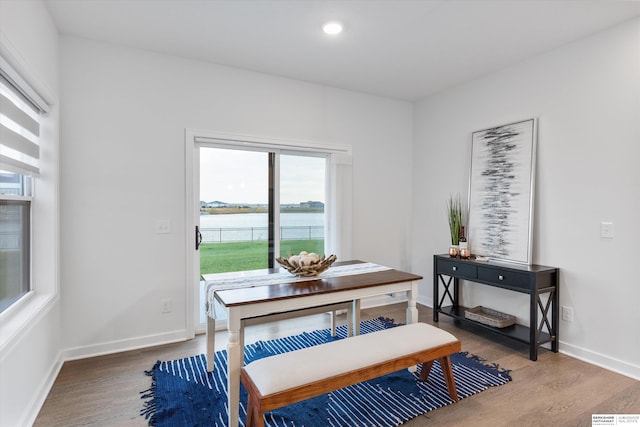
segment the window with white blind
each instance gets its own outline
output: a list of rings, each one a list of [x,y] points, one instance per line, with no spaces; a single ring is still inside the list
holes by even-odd
[[[47,105],[8,64],[4,59],[0,57],[0,313],[31,291],[31,216],[34,180],[39,174],[39,156],[40,116],[47,112]]]

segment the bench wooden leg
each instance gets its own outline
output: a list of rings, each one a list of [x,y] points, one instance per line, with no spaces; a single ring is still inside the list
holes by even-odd
[[[420,381],[425,382],[427,381],[434,361],[432,360],[433,361],[423,362],[421,365],[420,377]]]
[[[246,408],[247,414],[245,425],[247,427],[264,427],[264,418],[261,412],[262,401],[259,392],[250,377],[249,378],[244,369],[241,369],[241,381],[247,392],[247,404]]]
[[[254,422],[254,410],[253,405],[252,398],[249,394],[246,408],[247,414],[245,424],[246,427],[252,427]]]
[[[260,402],[255,399],[249,393],[247,404],[247,416],[245,424],[246,427],[264,427],[264,419],[263,414],[260,413],[259,406]]]
[[[453,374],[452,367],[448,354],[447,356],[440,358],[440,363],[451,399],[454,401],[458,401],[458,397],[455,383]]]
[[[444,356],[446,357],[439,358],[440,364],[444,377],[447,387],[449,395],[453,401],[459,401],[458,396],[453,374],[452,367],[449,356]],[[420,374],[420,381],[427,381],[434,361],[430,361],[422,363]]]

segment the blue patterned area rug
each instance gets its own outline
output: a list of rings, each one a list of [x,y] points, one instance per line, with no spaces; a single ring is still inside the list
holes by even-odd
[[[427,412],[453,403],[449,397],[440,366],[436,360],[427,382],[420,382],[417,374],[404,370],[384,376],[269,412],[265,416],[265,427],[383,426],[398,426],[411,419]],[[141,394],[145,405],[141,412],[151,426],[227,426],[227,379],[226,375],[227,357],[226,350],[215,353],[215,370],[209,374],[206,370],[206,360],[205,355],[158,363],[146,374],[152,377],[152,387]],[[451,360],[458,393],[460,400],[493,386],[499,386],[510,381],[509,371],[484,363],[479,357],[463,353],[452,355]],[[323,343],[346,337],[346,325],[337,328],[337,338],[331,337],[330,330],[326,329],[268,341],[259,341],[245,347],[245,362]],[[392,320],[380,318],[361,323],[361,334],[397,326]],[[240,425],[245,426],[247,392],[241,386],[240,409]]]

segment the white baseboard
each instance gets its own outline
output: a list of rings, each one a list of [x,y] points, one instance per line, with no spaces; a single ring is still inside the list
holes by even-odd
[[[132,350],[182,341],[186,340],[186,330],[178,330],[171,332],[88,346],[78,347],[64,350],[63,354],[53,366],[51,374],[44,383],[42,390],[49,391],[62,365],[62,361],[74,360]],[[566,355],[640,381],[640,366],[564,342],[559,341],[560,352]],[[376,296],[362,300],[361,308],[365,309],[397,303],[405,302],[407,298],[389,295]],[[419,305],[430,306],[427,301],[418,301]],[[41,393],[45,396],[39,404],[41,405],[46,397],[46,393]]]
[[[610,356],[599,353],[564,342],[559,340],[559,352],[566,355],[577,359],[600,367],[607,370],[618,373],[636,380],[640,380],[640,366],[627,362],[613,358]],[[418,303],[433,308],[432,301],[418,301]],[[549,347],[547,344],[545,347]]]
[[[433,308],[433,302],[431,298],[421,298],[419,295],[417,299],[417,304],[425,306],[431,308]]]
[[[37,393],[33,396],[22,421],[18,425],[33,425],[59,374],[65,361],[81,359],[159,345],[182,341],[186,340],[186,330],[173,331],[173,332],[106,343],[90,346],[86,346],[69,349],[60,352],[53,362],[47,376],[43,378]]]
[[[47,376],[43,378],[43,381],[37,389],[39,391],[33,397],[25,414],[25,419],[18,425],[25,425],[23,426],[33,425],[58,376],[63,364],[62,352],[60,352],[53,362]]]
[[[81,359],[115,353],[178,342],[187,340],[187,330],[177,330],[170,332],[110,342],[87,346],[65,349],[63,353],[63,360],[66,361]]]
[[[636,380],[640,380],[640,365],[635,365],[631,363],[616,359],[608,356],[561,341],[559,343],[559,351],[566,355],[580,360],[629,377]]]

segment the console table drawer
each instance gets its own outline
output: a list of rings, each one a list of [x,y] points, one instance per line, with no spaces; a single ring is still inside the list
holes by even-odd
[[[483,268],[479,267],[477,273],[477,278],[480,280],[490,282],[500,286],[500,285],[527,290],[529,289],[529,277],[527,274],[510,271],[500,270],[489,268]]]
[[[477,278],[477,271],[476,266],[463,261],[459,261],[439,260],[437,267],[438,273],[457,277],[473,279]]]

